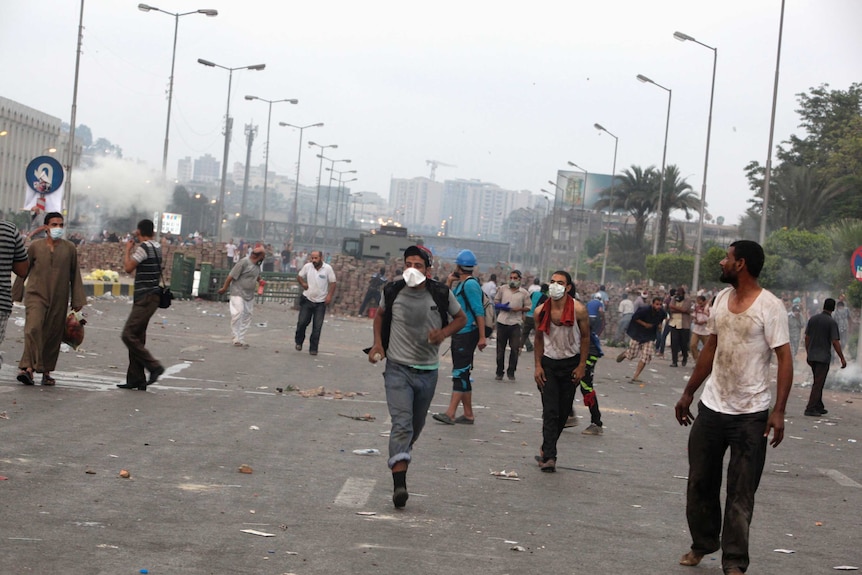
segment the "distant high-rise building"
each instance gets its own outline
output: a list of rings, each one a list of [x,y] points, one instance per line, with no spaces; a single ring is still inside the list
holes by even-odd
[[[492,240],[505,240],[502,235],[504,221],[513,210],[529,207],[530,192],[506,190],[495,184],[474,180],[445,180],[444,185],[442,218],[447,219],[447,235]]]
[[[193,164],[190,156],[187,156],[178,160],[177,165],[177,180],[181,183],[186,183],[192,180],[193,174]]]
[[[433,181],[425,177],[418,177],[409,179],[392,178],[390,184],[389,204],[394,218],[412,232],[419,233],[433,233],[440,229],[442,218],[443,193],[444,187],[443,183]]]
[[[220,172],[221,164],[211,154],[207,154],[195,160],[194,161],[194,175],[193,180],[201,182],[212,182],[220,180]]]

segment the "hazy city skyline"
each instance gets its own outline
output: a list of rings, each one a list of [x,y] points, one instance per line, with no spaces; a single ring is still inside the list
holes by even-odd
[[[556,2],[527,7],[481,1],[422,5],[388,2],[361,5],[344,1],[280,4],[253,0],[243,3],[186,0],[155,6],[174,13],[212,7],[220,12],[215,18],[194,14],[180,18],[167,175],[174,177],[178,159],[211,154],[221,162],[228,72],[198,65],[198,57],[231,67],[266,63],[264,70],[234,72],[230,108],[235,125],[228,166],[244,159],[243,124],[259,125],[251,164],[264,163],[267,104],[242,98],[249,94],[269,99],[298,98],[299,105],[273,104],[269,169],[283,175],[294,175],[299,131],[278,126],[279,120],[300,126],[324,121],[326,127],[306,129],[303,139],[340,146],[330,156],[350,159],[359,179],[352,189],[388,195],[391,177],[410,178],[430,174],[425,160],[438,160],[457,167],[438,167],[437,179],[479,179],[509,189],[537,192],[571,160],[593,172],[610,173],[614,140],[592,128],[597,121],[619,137],[618,173],[631,165],[660,165],[667,92],[634,79],[640,73],[674,90],[667,158],[700,194],[713,51],[672,39],[676,29],[719,49],[707,198],[710,213],[735,224],[751,196],[742,169],[751,159],[765,163],[781,0],[706,4],[672,0],[656,3],[625,1],[596,5]],[[126,157],[143,159],[155,172],[161,170],[174,20],[162,13],[138,11],[136,2],[86,0],[77,121],[122,148]],[[0,20],[0,59],[4,73],[2,95],[69,122],[79,3],[5,2]],[[775,137],[776,144],[799,131],[795,95],[823,82],[844,90],[862,70],[862,43],[854,27],[862,18],[862,4],[853,0],[787,0]],[[316,151],[303,148],[301,183],[312,186],[317,176]]]

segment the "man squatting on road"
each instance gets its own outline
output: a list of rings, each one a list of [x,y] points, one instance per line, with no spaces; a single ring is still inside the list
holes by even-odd
[[[688,383],[675,407],[675,417],[682,426],[692,425],[688,443],[689,469],[686,503],[686,513],[692,540],[691,548],[679,561],[681,565],[696,566],[705,555],[722,548],[722,569],[726,575],[741,575],[749,566],[749,529],[754,507],[755,494],[764,468],[768,435],[773,430],[771,445],[776,448],[783,440],[786,402],[792,385],[793,371],[786,311],[781,300],[760,286],[757,280],[765,259],[763,250],[757,242],[742,240],[732,243],[722,261],[720,281],[732,284],[717,295],[707,325],[709,335]],[[774,351],[778,365],[776,401],[770,414],[769,363]],[[729,446],[731,453],[727,471],[725,511],[722,523],[720,494],[724,456]],[[690,412],[695,391],[705,382],[699,404],[697,420]]]
[[[387,402],[392,424],[390,433],[388,465],[392,472],[394,488],[393,501],[396,508],[403,508],[407,501],[406,473],[411,459],[411,451],[425,424],[426,416],[434,395],[438,376],[440,343],[464,327],[466,323],[466,316],[455,297],[446,285],[430,279],[431,259],[430,252],[417,246],[410,246],[405,250],[403,279],[385,285],[383,300],[374,320],[374,343],[368,352],[369,362],[374,363],[386,357],[386,366],[383,374]]]
[[[536,333],[534,344],[535,369],[534,378],[541,395],[543,409],[542,446],[537,460],[541,471],[554,473],[557,455],[557,443],[573,405],[576,388],[584,378],[590,347],[590,330],[588,313],[585,306],[569,295],[572,285],[571,275],[564,271],[556,271],[552,276],[549,285],[549,299],[535,309]]]

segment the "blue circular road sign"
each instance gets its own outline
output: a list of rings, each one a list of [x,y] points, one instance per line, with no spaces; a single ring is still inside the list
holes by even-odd
[[[37,193],[44,194],[48,194],[53,192],[60,188],[64,179],[64,171],[60,162],[53,157],[49,156],[39,156],[32,160],[28,165],[26,169],[26,180],[29,187]]]

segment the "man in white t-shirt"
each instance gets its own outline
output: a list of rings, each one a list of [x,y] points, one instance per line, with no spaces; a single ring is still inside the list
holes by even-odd
[[[297,275],[297,280],[303,290],[300,301],[300,307],[295,337],[295,349],[301,352],[304,341],[308,324],[313,321],[309,350],[310,355],[316,356],[318,352],[318,346],[327,305],[332,302],[336,286],[336,277],[331,266],[323,261],[321,251],[312,251],[310,255],[310,261],[303,266]]]
[[[239,259],[237,256],[237,247],[234,242],[232,237],[229,242],[225,245],[226,255],[226,263],[227,267],[231,267],[233,264],[237,263]]]
[[[742,240],[732,243],[721,263],[721,281],[732,285],[718,293],[708,321],[708,338],[682,396],[675,407],[676,418],[683,427],[692,424],[688,446],[690,468],[687,490],[686,513],[692,540],[691,548],[679,561],[681,565],[696,566],[709,553],[722,549],[722,567],[725,574],[740,575],[747,570],[749,563],[748,540],[756,490],[764,467],[769,430],[774,433],[770,445],[777,447],[783,439],[785,408],[792,382],[793,369],[785,307],[781,300],[759,286],[757,279],[765,259],[763,249],[755,241]],[[720,496],[723,460],[728,447],[732,450],[728,467],[724,522],[723,527]],[[770,414],[769,363],[774,352],[778,365],[776,399]],[[696,421],[690,410],[695,391],[705,382]]]

